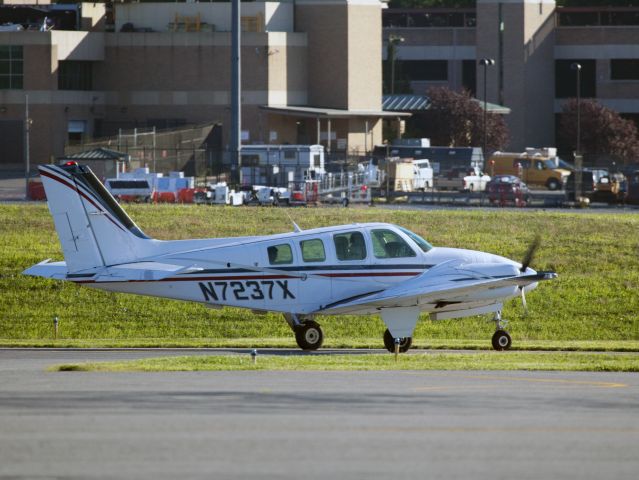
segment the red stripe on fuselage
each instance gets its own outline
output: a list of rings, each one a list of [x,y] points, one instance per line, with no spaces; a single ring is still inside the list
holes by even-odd
[[[112,222],[115,226],[124,231],[125,231],[122,227],[115,222],[106,211],[102,209],[88,196],[83,192],[73,185],[69,183],[65,180],[58,177],[44,170],[40,171],[41,176],[45,176],[52,179],[57,181],[70,188],[79,194],[87,200],[98,210],[104,214],[108,220]]]

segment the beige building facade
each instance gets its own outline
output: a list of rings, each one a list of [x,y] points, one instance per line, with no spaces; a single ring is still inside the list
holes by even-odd
[[[581,64],[581,97],[590,97],[630,118],[639,119],[639,8],[583,7],[567,8],[557,7],[554,0],[477,0],[475,8],[404,10],[386,9],[383,19],[385,46],[390,35],[403,39],[396,46],[396,60],[399,71],[402,67],[412,93],[423,94],[431,85],[446,85],[456,89],[466,87],[480,100],[484,99],[484,72],[487,78],[486,87],[487,101],[510,107],[511,113],[505,117],[511,136],[510,149],[521,150],[528,146],[556,146],[556,117],[567,99],[576,96],[577,74],[570,68],[573,63]],[[477,63],[483,58],[496,60],[494,66],[484,67]]]
[[[8,73],[0,78],[0,165],[23,163],[25,112],[27,100],[31,122],[29,144],[32,163],[43,163],[63,154],[66,143],[117,134],[118,130],[149,127],[165,128],[189,124],[215,123],[222,126],[221,149],[225,149],[230,128],[230,3],[115,3],[113,11],[106,11],[104,4],[83,3],[77,9],[77,30],[24,28],[16,31],[0,31],[0,58]],[[298,0],[294,1],[242,3],[242,143],[323,144],[332,154],[363,154],[381,142],[381,96],[381,13],[383,5],[379,0]]]

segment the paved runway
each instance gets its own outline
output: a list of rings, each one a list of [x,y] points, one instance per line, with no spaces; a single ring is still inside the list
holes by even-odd
[[[639,471],[639,375],[614,373],[481,372],[303,372],[49,373],[43,369],[55,363],[133,358],[163,355],[183,355],[185,351],[102,351],[0,350],[0,478],[212,478],[216,479],[277,478],[446,478],[483,479],[636,478]]]

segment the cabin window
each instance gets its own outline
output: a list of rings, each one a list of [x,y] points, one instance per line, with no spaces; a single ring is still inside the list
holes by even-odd
[[[431,244],[415,233],[407,229],[401,227],[397,227],[404,233],[410,237],[423,252],[428,252],[433,248]]]
[[[345,261],[362,260],[366,258],[366,249],[363,235],[359,232],[348,232],[334,235],[334,241],[337,258],[341,261]]]
[[[290,264],[293,263],[293,259],[292,250],[289,244],[281,244],[268,247],[268,253],[269,263],[272,265]]]
[[[326,260],[324,245],[321,239],[312,239],[310,240],[305,240],[300,242],[300,248],[302,253],[302,257],[304,262],[322,262]]]
[[[371,234],[372,240],[374,257],[383,259],[390,258],[415,257],[417,255],[400,236],[391,230],[372,230]]]

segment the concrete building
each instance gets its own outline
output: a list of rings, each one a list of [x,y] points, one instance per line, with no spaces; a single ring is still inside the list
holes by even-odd
[[[477,0],[476,8],[403,10],[389,9],[383,15],[383,32],[386,46],[389,38],[396,38],[396,59],[398,73],[406,78],[413,93],[422,94],[432,85],[447,85],[455,89],[465,87],[483,101],[485,67],[487,80],[486,88],[488,101],[508,107],[512,112],[504,118],[510,129],[512,150],[522,150],[528,146],[556,146],[556,117],[566,99],[576,95],[576,72],[569,66],[577,61],[581,66],[581,94],[583,98],[590,97],[630,118],[639,119],[639,8],[584,7],[566,8],[556,7],[555,0]],[[494,58],[495,66],[478,66],[478,59]]]
[[[31,122],[29,143],[32,163],[42,163],[62,154],[66,143],[116,134],[120,128],[151,127],[161,128],[209,122],[222,124],[221,149],[225,147],[230,129],[230,3],[115,3],[109,11],[102,2],[46,6],[41,1],[39,7],[22,6],[26,13],[16,19],[15,9],[0,7],[0,24],[14,23],[0,32],[0,165],[23,163],[25,106],[27,95]],[[389,113],[382,112],[381,69],[381,0],[287,0],[276,2],[241,3],[242,41],[242,143],[322,143],[330,153],[363,154],[381,141],[381,118]]]

